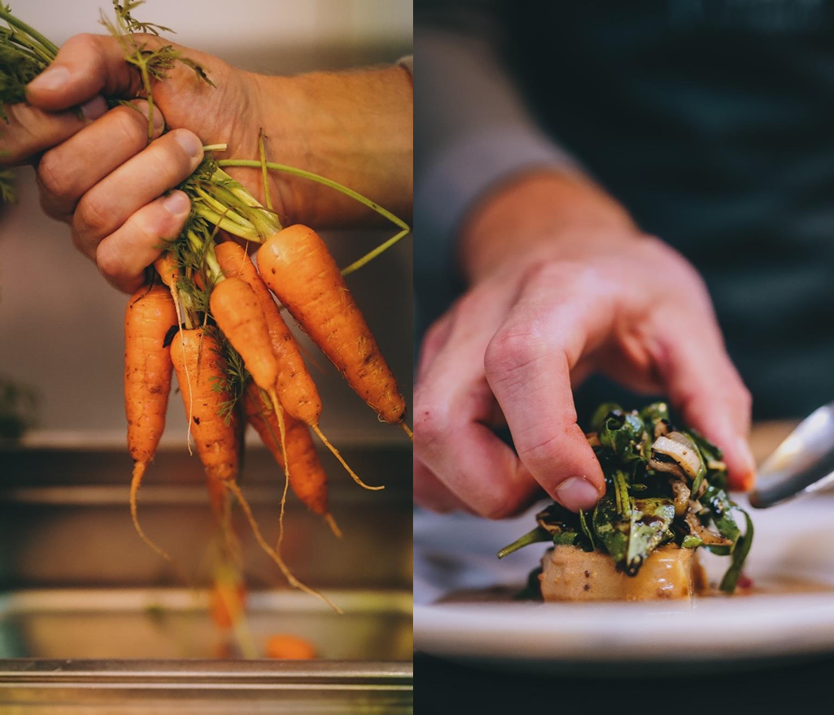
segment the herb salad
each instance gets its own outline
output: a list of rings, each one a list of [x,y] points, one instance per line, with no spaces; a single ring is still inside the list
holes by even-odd
[[[608,403],[601,405],[594,414],[587,437],[603,469],[607,491],[593,511],[574,514],[555,502],[536,515],[537,527],[500,551],[499,559],[531,543],[551,542],[555,545],[573,545],[587,552],[600,550],[610,555],[620,570],[631,576],[636,576],[650,554],[662,545],[673,544],[685,549],[707,548],[711,553],[730,557],[730,564],[720,584],[721,591],[734,592],[753,539],[754,529],[749,515],[732,501],[727,493],[727,471],[721,450],[693,429],[676,429],[671,425],[667,405],[659,401],[639,411],[624,411],[619,405]],[[743,515],[746,523],[743,534],[735,518],[736,513]]]

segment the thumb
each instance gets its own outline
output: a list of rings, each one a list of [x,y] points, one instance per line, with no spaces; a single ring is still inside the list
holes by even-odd
[[[97,35],[77,35],[66,42],[51,65],[27,86],[27,100],[31,105],[46,111],[59,111],[83,104],[100,94],[109,97],[135,97],[141,85],[139,73],[125,61],[123,48],[117,38]],[[140,43],[147,42],[143,38]]]

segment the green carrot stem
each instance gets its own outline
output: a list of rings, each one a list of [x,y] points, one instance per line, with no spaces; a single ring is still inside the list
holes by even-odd
[[[236,206],[240,212],[245,214],[259,232],[262,240],[281,230],[282,226],[275,212],[262,206],[247,190],[221,169],[217,169],[212,177],[214,183],[212,190],[218,199],[232,205]]]
[[[6,21],[10,26],[15,28],[27,35],[42,45],[44,49],[50,53],[53,59],[58,54],[59,48],[31,27],[18,19],[8,11],[0,4],[0,18]]]
[[[405,228],[400,232],[357,260],[341,270],[342,276],[347,276],[355,272],[364,266],[390,248],[410,233],[410,228]]]
[[[231,221],[224,216],[225,210],[224,213],[219,213],[205,205],[196,204],[193,208],[195,213],[213,225],[217,226],[231,234],[252,242],[261,243],[263,240],[256,230],[248,230],[236,223]]]
[[[226,279],[225,276],[216,257],[214,246],[214,242],[210,240],[205,256],[206,264],[208,268],[209,276],[214,286]]]
[[[263,128],[260,128],[259,133],[259,152],[261,164],[264,193],[266,205],[269,210],[273,209],[270,192],[268,170],[265,147],[265,140]]]
[[[265,162],[270,171],[276,171],[298,176],[325,185],[350,197],[384,217],[402,229],[409,229],[408,225],[396,216],[371,200],[341,184],[311,172],[286,165],[272,162]],[[224,159],[217,162],[219,167],[237,167],[258,168],[262,167],[262,162],[257,160]]]
[[[186,234],[189,242],[195,253],[202,253],[210,282],[214,285],[225,279],[225,277],[215,255],[213,242],[209,241],[207,246],[194,231],[190,230]]]
[[[17,29],[13,29],[5,34],[7,38],[17,45],[16,50],[38,63],[51,64],[55,57],[48,49],[32,38],[28,37]]]
[[[239,224],[245,228],[253,231],[256,227],[247,219],[237,213],[231,208],[211,195],[201,187],[195,187],[195,191],[211,208],[232,221]]]

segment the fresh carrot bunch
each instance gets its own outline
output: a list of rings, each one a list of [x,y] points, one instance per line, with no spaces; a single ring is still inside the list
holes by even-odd
[[[283,471],[286,483],[313,512],[324,518],[337,536],[342,536],[328,508],[326,475],[311,438],[312,430],[358,484],[371,490],[350,467],[319,428],[323,403],[296,341],[281,314],[276,298],[383,422],[401,426],[411,436],[405,421],[406,405],[395,378],[344,279],[407,235],[411,229],[390,212],[346,187],[306,171],[267,161],[263,134],[259,137],[259,159],[217,159],[213,153],[226,147],[215,144],[195,173],[179,187],[192,200],[192,214],[178,237],[167,244],[146,284],[131,297],[125,315],[125,393],[129,449],[134,462],[130,499],[132,518],[140,536],[163,557],[169,557],[143,533],[137,517],[137,495],[148,464],[152,461],[163,431],[172,376],[175,372],[188,421],[189,435],[204,466],[211,504],[221,528],[228,530],[232,498],[239,503],[258,541],[293,585],[328,601],[296,579],[280,555],[284,505],[282,498],[278,542],[274,549],[264,539],[238,483],[243,427],[251,423]],[[396,236],[340,271],[324,242],[312,228],[299,225],[283,228],[270,202],[268,171],[288,172],[323,184],[348,195],[392,221],[400,229]],[[136,21],[132,15],[141,0],[113,0],[116,20],[103,23],[120,39],[127,60],[140,73],[144,95],[153,109],[153,86],[177,60],[191,67],[202,80],[212,83],[201,67],[165,46],[151,51],[137,38],[138,33],[158,34],[166,28]],[[8,26],[0,29],[0,53],[15,60],[0,67],[0,102],[22,101],[19,89],[54,60],[58,48],[0,6],[0,17]],[[234,166],[259,166],[263,171],[266,207],[222,169]],[[239,242],[259,245],[257,268]]]

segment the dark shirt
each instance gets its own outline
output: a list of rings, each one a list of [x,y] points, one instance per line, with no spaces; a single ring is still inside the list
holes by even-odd
[[[755,418],[801,417],[834,396],[834,4],[825,0],[652,0],[625,2],[538,2],[518,0],[492,6],[488,44],[532,119],[556,147],[567,152],[626,207],[643,230],[662,238],[683,253],[702,274],[709,288],[731,357],[754,395]],[[421,201],[421,157],[437,153],[432,142],[421,143],[420,121],[432,122],[431,113],[449,111],[441,106],[422,106],[418,90],[416,224],[421,231],[430,206]],[[417,45],[423,32],[487,34],[457,17],[448,23],[427,9],[422,26],[418,0]],[[611,385],[593,380],[577,398],[583,404],[609,398]],[[418,300],[423,280],[441,280],[425,266],[417,276]],[[452,270],[443,278],[452,292],[459,289]],[[444,243],[453,241],[455,223],[445,225]],[[433,76],[420,78],[430,96]]]

